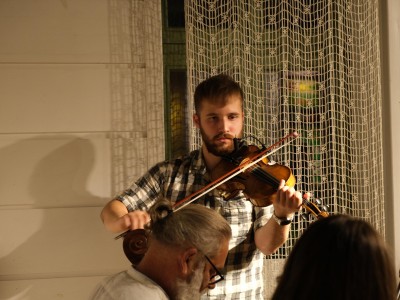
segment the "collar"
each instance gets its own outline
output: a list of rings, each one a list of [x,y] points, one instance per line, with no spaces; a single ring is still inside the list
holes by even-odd
[[[192,151],[190,155],[191,159],[190,166],[191,171],[196,172],[194,173],[199,173],[203,174],[203,175],[207,173],[207,170],[204,159],[203,154],[202,148],[199,148],[199,149]]]

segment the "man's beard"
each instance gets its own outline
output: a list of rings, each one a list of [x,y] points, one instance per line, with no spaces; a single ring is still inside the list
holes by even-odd
[[[200,128],[200,132],[202,137],[203,142],[207,149],[209,153],[210,153],[216,156],[222,156],[231,154],[234,150],[233,136],[229,134],[226,134],[222,133],[212,138],[209,138],[204,132],[202,128]],[[228,144],[219,145],[214,141],[222,137],[229,138],[231,142]]]
[[[177,291],[177,292],[175,300],[199,300],[202,294],[204,294],[207,290],[207,288],[200,292],[200,288],[202,284],[204,273],[203,275],[204,264],[200,264],[200,265],[193,273],[191,278],[189,282],[185,280],[181,279],[177,279],[177,285],[176,283]]]

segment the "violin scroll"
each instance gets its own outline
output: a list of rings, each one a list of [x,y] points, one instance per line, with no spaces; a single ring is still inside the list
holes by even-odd
[[[135,229],[137,230],[132,230],[125,233],[123,243],[123,250],[126,256],[129,260],[134,266],[138,264],[141,260],[145,254],[148,248],[148,240],[146,232],[144,229]]]
[[[310,215],[316,219],[320,219],[325,218],[329,216],[328,210],[328,206],[326,205],[322,205],[322,204],[321,200],[317,199],[313,201],[308,200],[307,198],[303,198],[303,201],[302,206],[305,210],[306,211],[301,214],[301,218],[306,221],[308,221]]]

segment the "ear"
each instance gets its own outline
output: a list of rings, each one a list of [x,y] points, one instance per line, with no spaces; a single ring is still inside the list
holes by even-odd
[[[196,128],[200,128],[200,120],[199,116],[195,113],[193,115],[193,121],[196,127]]]
[[[183,251],[180,256],[179,267],[180,265],[180,270],[181,274],[186,275],[190,274],[195,268],[196,260],[196,255],[198,252],[197,248],[192,247]]]

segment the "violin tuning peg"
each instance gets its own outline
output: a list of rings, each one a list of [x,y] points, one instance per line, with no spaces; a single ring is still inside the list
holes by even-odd
[[[329,206],[325,205],[324,204],[321,208],[322,211],[327,212],[328,212],[328,210]]]
[[[309,213],[303,213],[302,212],[301,217],[304,221],[308,221]]]

